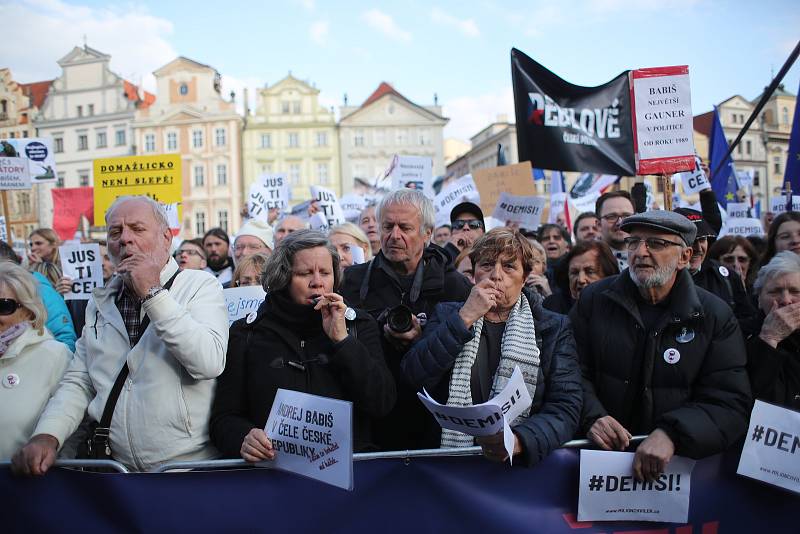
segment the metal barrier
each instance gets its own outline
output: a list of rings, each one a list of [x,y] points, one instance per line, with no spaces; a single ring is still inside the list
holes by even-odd
[[[91,460],[59,459],[53,464],[53,467],[70,468],[80,468],[97,469],[99,468],[112,469],[120,473],[130,473],[129,469],[125,467],[122,463],[112,460]],[[0,463],[0,468],[10,468],[11,464],[11,460],[2,460]]]

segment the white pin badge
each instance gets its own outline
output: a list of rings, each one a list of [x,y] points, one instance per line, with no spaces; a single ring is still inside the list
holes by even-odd
[[[246,317],[246,323],[249,324],[250,324],[255,321],[255,320],[257,316],[257,312],[253,311],[255,312],[250,312]]]
[[[665,362],[671,364],[675,364],[679,362],[681,356],[679,350],[672,348],[665,350],[663,355]]]
[[[719,272],[722,276],[727,277],[729,276],[729,270],[724,266],[719,266],[719,269],[718,267]]]
[[[353,321],[356,317],[356,312],[353,308],[349,307],[347,307],[344,314],[345,319]]]
[[[683,327],[679,333],[675,338],[678,343],[688,343],[692,341],[695,337],[695,331],[691,328]]]
[[[14,373],[10,373],[5,375],[2,382],[4,387],[9,388],[13,388],[19,385],[20,381],[19,375]]]

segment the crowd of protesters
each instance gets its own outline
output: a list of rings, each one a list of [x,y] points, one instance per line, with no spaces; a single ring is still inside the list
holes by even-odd
[[[354,220],[322,232],[309,229],[301,216],[275,216],[271,224],[250,218],[233,237],[219,227],[175,247],[162,206],[145,197],[121,197],[107,210],[107,239],[101,242],[104,285],[87,301],[63,301],[72,281],[60,274],[57,234],[43,227],[31,233],[26,261],[0,242],[0,413],[0,459],[10,459],[17,473],[43,475],[58,457],[86,457],[98,425],[109,428],[101,442],[109,456],[138,471],[170,461],[239,458],[252,462],[272,459],[278,454],[262,428],[279,387],[353,402],[354,451],[362,452],[480,445],[487,460],[506,460],[502,434],[478,439],[440,427],[415,396],[423,387],[440,403],[460,407],[485,402],[503,389],[515,367],[521,368],[533,404],[511,424],[521,465],[533,465],[570,438],[587,438],[602,450],[635,450],[634,473],[640,480],[657,478],[674,454],[700,458],[730,449],[744,436],[755,398],[800,410],[800,214],[790,211],[773,219],[765,240],[728,236],[717,239],[722,221],[712,192],[701,193],[701,210],[642,210],[625,190],[602,194],[592,212],[582,213],[571,228],[546,223],[533,232],[510,225],[487,230],[482,208],[467,201],[452,208],[449,224],[436,226],[433,204],[420,191],[404,189],[388,193]],[[262,285],[267,297],[257,312],[228,326],[223,288]],[[647,436],[641,443],[631,444],[633,435]]]

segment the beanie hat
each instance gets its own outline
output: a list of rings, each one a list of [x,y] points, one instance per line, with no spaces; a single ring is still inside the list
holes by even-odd
[[[240,229],[237,233],[234,239],[234,245],[238,237],[245,235],[255,237],[259,239],[268,247],[272,250],[274,249],[274,240],[272,227],[267,223],[261,220],[255,219],[249,219]]]

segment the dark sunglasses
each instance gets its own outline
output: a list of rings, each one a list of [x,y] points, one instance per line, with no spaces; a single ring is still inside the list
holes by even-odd
[[[452,222],[452,229],[462,229],[464,225],[468,225],[469,229],[474,230],[483,229],[483,222],[479,220],[465,220],[457,219]]]
[[[7,299],[3,298],[5,299],[0,299],[0,316],[7,316],[12,314],[18,309],[23,306],[17,301],[13,299]]]

